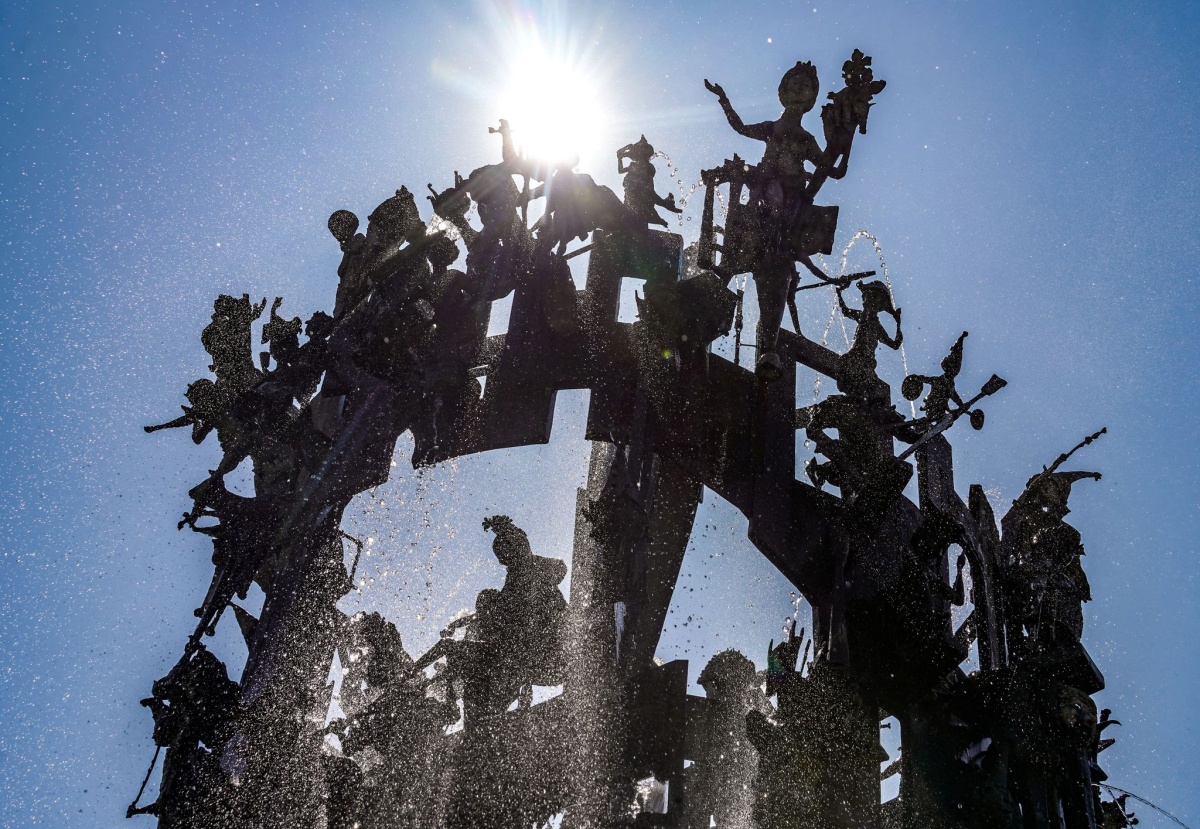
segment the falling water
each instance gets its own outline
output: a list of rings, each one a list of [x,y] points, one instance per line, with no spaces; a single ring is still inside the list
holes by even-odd
[[[893,307],[896,307],[896,302],[888,268],[883,253],[882,249],[877,237],[867,231],[859,229],[855,234],[842,252],[841,263],[841,272],[845,273],[848,255],[855,242],[861,238],[865,238],[870,240],[877,255]],[[902,342],[899,349],[905,377],[909,374],[906,351]],[[915,401],[910,401],[910,409],[912,417],[916,417]]]
[[[681,210],[685,210],[690,199],[703,184],[703,179],[697,179],[685,192],[684,183],[678,168],[667,154],[661,151],[657,151],[652,155],[652,159],[662,159],[665,163],[667,175],[671,179],[676,190],[676,204]],[[679,213],[676,220],[678,225],[682,228],[684,221],[684,213]],[[691,217],[686,217],[689,222]],[[721,217],[724,218],[724,211]],[[718,190],[718,199],[720,195]]]
[[[838,276],[846,276],[849,253],[857,241],[864,238],[870,240],[877,256],[887,289],[893,305],[896,305],[893,286],[880,243],[874,235],[864,230],[858,230],[844,248],[840,257]],[[835,321],[839,321],[846,347],[849,348],[851,340],[846,327],[844,315],[842,315],[838,303],[833,300],[830,315],[822,335],[821,344],[827,346],[829,333]],[[906,351],[902,342],[899,349],[903,370],[906,377],[909,373]],[[818,400],[823,377],[818,373],[814,382],[813,403]],[[828,276],[829,268],[823,256],[817,255],[817,261],[822,271]],[[916,417],[915,402],[909,401],[911,417]],[[810,445],[807,439],[804,444],[806,448]]]

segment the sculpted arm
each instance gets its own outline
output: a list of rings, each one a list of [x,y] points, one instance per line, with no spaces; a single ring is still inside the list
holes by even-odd
[[[766,142],[771,137],[774,124],[770,121],[761,122],[756,124],[746,125],[733,107],[722,87],[718,84],[713,84],[705,80],[706,89],[716,95],[730,125],[735,131],[746,137]]]

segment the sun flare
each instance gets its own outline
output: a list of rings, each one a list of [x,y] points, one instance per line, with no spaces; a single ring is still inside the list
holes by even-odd
[[[519,56],[513,63],[510,76],[498,103],[499,115],[509,122],[517,148],[527,156],[551,163],[574,158],[585,158],[597,151],[603,137],[605,117],[598,91],[590,75],[582,66],[539,49]]]

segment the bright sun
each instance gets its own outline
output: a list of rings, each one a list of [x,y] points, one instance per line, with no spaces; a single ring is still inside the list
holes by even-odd
[[[517,148],[529,157],[549,162],[591,156],[603,140],[604,116],[598,92],[589,75],[582,67],[535,48],[517,58],[512,68],[508,83],[499,99],[499,115],[509,121]]]

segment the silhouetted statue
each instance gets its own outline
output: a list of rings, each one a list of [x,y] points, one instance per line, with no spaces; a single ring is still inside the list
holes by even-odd
[[[216,621],[235,595],[244,599],[252,583],[258,580],[265,591],[271,588],[269,561],[275,542],[272,521],[277,504],[267,494],[250,498],[228,492],[221,477],[213,476],[188,492],[194,500],[194,507],[179,524],[212,538],[214,572],[203,603],[194,612],[200,620],[199,631],[211,633]],[[198,522],[215,518],[216,524],[202,524]]]
[[[844,175],[847,165],[855,133],[865,134],[872,98],[885,88],[887,82],[873,79],[872,58],[855,49],[850,59],[844,62],[842,72],[845,88],[827,95],[831,103],[823,105],[821,114],[826,142],[825,155],[826,165],[818,168],[809,184],[810,195],[814,195],[823,182],[828,171],[835,170]],[[843,176],[830,174],[826,177],[839,178]]]
[[[980,429],[978,401],[1006,385],[996,374],[968,401],[957,390],[967,332],[956,339],[937,374],[905,377],[902,396],[923,401],[921,417],[903,417],[878,369],[879,347],[902,348],[901,310],[873,271],[828,278],[812,257],[832,251],[838,209],[814,204],[826,180],[846,175],[855,133],[865,133],[873,97],[885,88],[857,49],[841,69],[845,83],[821,110],[825,148],[802,125],[820,96],[815,68],[799,62],[780,81],[781,118],[746,126],[719,85],[708,84],[736,132],[765,143],[758,165],[734,157],[702,174],[707,189],[700,239],[681,254],[682,237],[659,230],[678,206],[655,191],[654,149],[645,137],[616,151],[624,200],[572,164],[523,157],[502,119],[499,158],[431,196],[436,219],[427,226],[406,186],[373,210],[364,234],[354,213],[336,210],[327,223],[342,252],[334,313],[286,318],[276,297],[256,350],[251,331],[267,305],[222,294],[201,337],[215,376],[189,384],[181,416],[146,431],[187,426],[197,444],[215,430],[222,454],[180,524],[212,538],[214,572],[183,661],[153,687],[156,744],[168,750],[158,804],[161,826],[453,829],[546,826],[560,812],[565,829],[595,826],[756,829],[935,827],[939,829],[1103,829],[1130,824],[1123,801],[1101,802],[1103,730],[1116,723],[1089,698],[1104,682],[1080,641],[1088,588],[1080,533],[1064,522],[1072,483],[1098,473],[1058,471],[1074,450],[1031,479],[998,528],[980,484],[958,497],[947,430],[965,414]],[[402,432],[413,433],[412,466],[549,440],[557,391],[590,389],[587,436],[599,445],[577,504],[575,579],[568,637],[564,561],[535,555],[526,534],[505,515],[483,521],[506,576],[414,661],[395,626],[375,612],[342,617],[333,606],[351,587],[338,525],[359,494],[387,479]],[[752,662],[731,649],[717,654],[698,676],[706,697],[688,697],[686,664],[652,665],[705,490],[719,493],[747,517],[750,539],[812,603],[813,638],[801,656],[804,632],[769,645],[765,692]],[[240,689],[202,645],[227,607],[255,583],[266,596],[260,619],[234,606],[250,655]],[[855,332],[842,355],[801,334],[795,292],[829,285]],[[740,349],[742,304],[729,279],[753,273],[760,305],[755,372],[713,354],[712,343],[733,328]],[[879,804],[880,717],[895,715],[903,732],[901,798]],[[762,382],[781,375],[786,355],[836,382],[836,391],[796,409],[794,389]],[[513,315],[503,336],[487,336],[490,304],[513,294]],[[645,280],[634,323],[620,320],[623,279]],[[253,461],[253,498],[231,492],[225,477],[247,458]],[[816,445],[802,484],[794,467],[796,428]],[[326,677],[335,651],[342,667],[339,717]],[[956,633],[951,605],[966,605],[969,561],[973,611]],[[569,258],[590,249],[585,288],[578,289]],[[730,185],[723,230],[713,215],[718,185]],[[529,229],[528,202],[545,197],[544,216]],[[534,703],[534,686],[561,686],[562,693]],[[966,673],[971,642],[977,642],[977,670]],[[796,334],[779,334],[785,308]],[[862,305],[845,296],[856,281]]]
[[[876,373],[877,365],[876,351],[880,343],[894,350],[899,349],[903,341],[901,325],[901,310],[893,305],[891,294],[884,282],[857,283],[862,296],[862,309],[855,309],[846,304],[842,286],[837,289],[838,302],[843,315],[857,323],[850,349],[838,360],[837,388],[845,393],[863,397],[878,396],[880,389],[880,381]],[[897,333],[892,337],[880,321],[879,316],[886,313],[893,318]]]
[[[412,241],[415,235],[424,233],[424,223],[419,215],[413,194],[403,185],[394,195],[378,205],[368,218],[368,226],[365,241],[368,256],[373,258],[386,254],[406,241]]]
[[[963,356],[963,343],[969,333],[964,331],[951,348],[950,352],[941,362],[942,374],[937,376],[928,376],[916,374],[910,375],[904,379],[901,389],[905,400],[916,401],[925,385],[929,385],[929,391],[921,407],[927,421],[931,425],[935,424],[950,413],[950,404],[953,403],[960,408],[965,405],[956,388],[955,381],[961,369]]]
[[[192,426],[191,436],[194,443],[199,444],[215,429],[219,430],[223,426],[228,415],[228,408],[235,396],[209,379],[202,378],[188,385],[185,395],[191,406],[182,406],[183,415],[166,423],[144,427],[144,431],[150,433],[165,429]]]
[[[323,311],[316,311],[305,323],[304,333],[307,339],[296,352],[295,356],[287,366],[283,378],[293,390],[295,399],[302,405],[307,403],[312,397],[326,368],[326,357],[329,337],[334,327],[334,320]]]
[[[872,93],[882,90],[882,82],[861,83],[862,71],[854,70],[848,78],[857,82],[853,89],[833,94],[834,102],[823,113],[827,135],[835,136],[834,146],[825,151],[802,125],[802,117],[814,107],[820,90],[816,70],[811,63],[799,62],[781,79],[778,92],[784,111],[779,119],[746,125],[720,85],[705,81],[706,88],[716,95],[731,127],[743,136],[766,143],[761,163],[752,168],[736,159],[704,174],[710,192],[721,182],[731,182],[730,206],[723,249],[732,264],[727,274],[749,271],[754,275],[760,306],[757,371],[769,380],[780,373],[777,339],[785,308],[798,283],[794,262],[798,261],[821,282],[836,284],[810,260],[813,254],[831,252],[838,209],[814,206],[813,200],[826,178],[844,178],[855,127],[864,130]],[[705,232],[711,228],[711,202],[706,199]],[[741,187],[748,184],[749,202],[741,205]],[[870,58],[856,54],[869,67]]]
[[[442,440],[441,429],[449,423],[457,423],[476,403],[480,395],[479,382],[468,375],[485,341],[489,307],[478,295],[479,284],[463,271],[449,267],[460,256],[457,244],[447,237],[441,237],[430,245],[428,257],[432,268],[431,288],[428,294],[433,307],[433,323],[419,347],[422,357],[422,437],[429,441],[430,447],[439,445]],[[427,447],[418,445],[416,452],[425,451]]]
[[[405,187],[383,203],[372,214],[365,242],[371,255],[365,266],[369,292],[333,327],[328,344],[328,367],[331,373],[322,389],[326,396],[347,396],[343,417],[355,409],[357,401],[382,381],[403,384],[413,383],[419,369],[420,357],[415,348],[433,323],[434,310],[430,299],[434,286],[428,255],[430,248],[446,236],[442,232],[427,233],[412,195]]]
[[[365,277],[364,267],[368,251],[365,235],[358,233],[359,221],[355,214],[347,210],[336,210],[328,219],[328,229],[338,242],[343,253],[343,257],[338,269],[339,283],[333,313],[335,319],[339,318],[364,298],[369,289]]]
[[[512,138],[512,131],[508,121],[504,119],[499,119],[499,126],[495,128],[489,127],[488,130],[489,134],[500,134],[502,139],[502,162],[506,164],[516,164],[521,160],[515,148]]]
[[[355,716],[377,698],[379,690],[392,680],[407,678],[412,674],[413,661],[404,648],[402,639],[394,624],[386,620],[378,613],[359,612],[347,619],[338,642],[338,646],[343,672],[339,705],[352,725]]]
[[[141,702],[154,716],[154,743],[166,751],[158,799],[154,804],[139,808],[131,806],[128,814],[153,814],[159,818],[160,825],[185,829],[208,829],[227,825],[231,821],[229,788],[220,766],[220,758],[231,735],[230,730],[238,699],[238,685],[228,678],[225,666],[202,645],[198,645],[164,677],[154,682],[151,696]]]
[[[813,484],[819,488],[828,483],[840,488],[844,495],[861,491],[869,480],[879,473],[882,464],[892,461],[891,432],[882,416],[892,412],[870,404],[870,399],[842,395],[832,395],[817,403],[799,410],[800,426],[805,428],[806,436],[814,445],[815,452],[828,458],[825,463],[810,459],[806,465],[806,473]],[[837,430],[837,438],[830,435],[831,430]]]
[[[1047,644],[1058,642],[1078,643],[1081,637],[1083,625],[1082,603],[1091,600],[1091,590],[1080,560],[1084,552],[1079,532],[1063,520],[1070,511],[1067,505],[1073,483],[1084,478],[1100,479],[1100,474],[1092,472],[1042,472],[1030,479],[1024,492],[1014,503],[1013,510],[1022,517],[1015,546],[1015,559],[1010,566],[1011,587],[1016,606],[1012,608],[1032,641]]]
[[[846,546],[832,556],[833,566],[830,625],[819,634],[821,653],[841,665],[848,659],[849,642],[843,602],[848,587],[845,571],[852,561],[868,554],[876,542],[875,536],[913,474],[912,466],[895,457],[893,440],[895,436],[914,438],[891,402],[889,386],[878,377],[876,351],[880,343],[897,350],[903,341],[899,309],[894,308],[887,285],[879,281],[858,284],[863,304],[861,310],[848,307],[843,296],[846,284],[838,285],[838,301],[843,313],[857,324],[848,352],[835,358],[831,371],[841,392],[797,411],[797,426],[805,429],[817,453],[829,459],[823,463],[814,458],[806,463],[805,474],[818,489],[828,482],[840,487],[844,512],[831,518],[846,531]],[[896,337],[890,336],[878,317],[885,312],[893,316],[896,326]]]
[[[1101,479],[1100,472],[1059,472],[1059,468],[1078,450],[1090,444],[1107,431],[1101,429],[1055,459],[1051,465],[1029,479],[1024,490],[1002,520],[1002,554],[1006,575],[1005,591],[1008,617],[1018,626],[1008,635],[1018,649],[1022,635],[1033,652],[1065,647],[1070,650],[1079,643],[1083,624],[1081,603],[1091,599],[1090,588],[1080,562],[1083,550],[1079,532],[1063,520],[1070,511],[1067,505],[1073,483],[1084,478]],[[1085,687],[1087,681],[1076,676],[1071,680]]]
[[[638,219],[649,224],[667,226],[667,222],[658,215],[656,207],[661,207],[677,215],[683,211],[676,206],[673,193],[664,198],[656,194],[654,185],[655,169],[651,161],[655,151],[643,134],[638,142],[627,145],[617,151],[617,172],[623,175],[624,205]]]
[[[347,798],[347,824],[369,829],[398,826],[432,826],[440,791],[437,777],[440,766],[438,743],[446,726],[458,720],[458,707],[455,698],[428,694],[425,674],[414,670],[396,627],[376,613],[359,613],[347,620],[346,634],[339,646],[339,653],[344,647],[341,705],[347,719],[330,723],[330,730],[339,736],[343,754],[362,769],[362,784],[371,795],[369,808],[362,808],[359,799]]]
[[[768,651],[767,694],[777,696],[777,709],[773,718],[753,709],[747,716],[746,732],[759,755],[755,817],[758,826],[782,829],[816,826],[849,827],[861,825],[878,800],[878,764],[886,758],[878,742],[878,715],[862,699],[860,687],[847,669],[819,658],[807,664],[807,645],[799,667],[796,662],[804,632],[796,637],[793,621],[783,642]],[[875,790],[865,794],[861,789],[865,780],[875,784]]]
[[[261,315],[266,303],[265,298],[260,304],[252,304],[245,293],[240,300],[226,294],[219,296],[214,303],[214,310],[210,324],[203,331],[201,337],[202,344],[213,359],[209,369],[217,376],[217,382],[235,394],[254,384],[262,376],[253,364],[251,324]]]
[[[313,430],[308,420],[299,418],[294,402],[308,403],[325,368],[325,341],[333,322],[322,311],[312,316],[306,328],[308,342],[299,345],[300,319],[285,320],[277,315],[283,298],[277,298],[262,338],[271,350],[262,354],[263,372],[253,366],[250,352],[251,325],[266,304],[251,305],[246,295],[239,301],[223,294],[214,304],[213,320],[203,331],[202,341],[214,359],[211,368],[217,375],[216,383],[204,378],[189,385],[186,395],[191,405],[183,407],[184,415],[168,423],[145,427],[148,432],[191,424],[193,441],[200,444],[214,429],[224,455],[206,482],[193,489],[198,501],[182,523],[193,524],[207,507],[202,494],[251,456],[256,493],[264,494],[284,488],[294,481],[302,464],[313,468],[319,462],[328,441]],[[271,355],[277,360],[274,371],[267,371]]]
[[[559,162],[548,180],[528,194],[528,199],[546,197],[545,215],[534,225],[538,251],[549,251],[557,245],[557,254],[564,255],[568,244],[575,239],[583,240],[596,229],[617,230],[636,227],[635,218],[612,190],[596,183],[590,175],[573,172],[578,159]]]
[[[493,550],[498,562],[508,570],[502,589],[486,589],[477,596],[475,613],[455,621],[442,633],[448,638],[457,627],[467,627],[463,641],[446,638],[416,663],[420,667],[446,654],[453,674],[462,682],[464,713],[468,727],[503,711],[518,695],[520,705],[528,707],[533,685],[556,685],[562,681],[562,632],[567,604],[557,586],[566,576],[566,565],[560,560],[534,555],[526,535],[508,516],[498,515],[484,520],[484,527],[494,532]]]
[[[703,707],[699,709],[699,723],[689,729],[689,754],[694,764],[687,773],[685,801],[687,810],[686,826],[702,829],[715,825],[719,829],[751,829],[754,825],[755,779],[759,756],[746,734],[746,716],[751,711],[770,714],[771,708],[761,689],[761,681],[752,662],[737,651],[725,650],[715,655],[701,672],[698,681],[707,694]]]
[[[269,346],[268,352],[260,352],[260,364],[263,372],[270,370],[270,363],[273,358],[277,368],[289,368],[298,360],[300,350],[299,335],[303,327],[299,316],[286,321],[277,314],[283,301],[283,297],[276,297],[272,305],[269,320],[263,327],[261,335],[261,343]]]
[[[531,235],[519,210],[523,195],[514,182],[514,175],[523,175],[528,186],[530,176],[540,174],[516,154],[507,122],[502,120],[499,128],[489,128],[489,132],[502,134],[502,162],[477,168],[465,180],[456,171],[454,186],[439,194],[430,184],[430,199],[437,215],[450,223],[459,231],[468,250],[466,268],[475,286],[470,292],[480,302],[491,302],[502,298],[512,291],[519,276],[528,269],[533,244]],[[473,200],[483,229],[477,231],[468,223],[467,214]]]
[[[1113,799],[1101,802],[1101,808],[1098,816],[1097,829],[1123,829],[1138,825],[1139,821],[1134,813],[1129,810],[1127,803],[1129,794],[1120,794]]]

